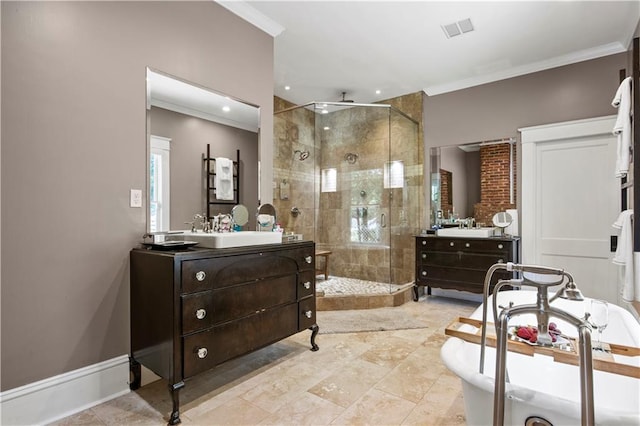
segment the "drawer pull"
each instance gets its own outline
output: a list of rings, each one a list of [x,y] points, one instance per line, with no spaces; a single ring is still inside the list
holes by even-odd
[[[205,348],[199,348],[197,352],[197,354],[198,358],[203,359],[207,356],[208,352],[209,351]]]
[[[454,246],[454,242],[450,242],[449,244],[452,248]]]
[[[305,282],[304,281],[303,285],[305,289],[310,289],[311,287],[311,282],[309,281]]]
[[[426,253],[422,253],[422,259],[426,259],[427,258],[427,254]]]
[[[308,319],[312,318],[313,312],[310,310],[306,311],[305,310],[304,314]]]
[[[503,244],[498,244],[498,249],[503,249]]]
[[[422,271],[421,274],[424,278],[425,277],[427,276],[427,272],[426,271]]]
[[[203,271],[198,271],[195,275],[197,281],[203,281],[206,277],[206,273]]]
[[[305,262],[309,264],[311,264],[313,259],[312,256],[306,256],[305,258]]]
[[[504,260],[502,259],[498,259],[498,263],[504,263]]]
[[[428,243],[426,241],[422,241],[422,245],[424,246]]]
[[[206,316],[206,310],[201,308],[202,309],[198,309],[195,314],[197,319],[200,320],[204,319]]]
[[[470,247],[470,243],[466,243],[465,246],[465,247],[469,248]]]

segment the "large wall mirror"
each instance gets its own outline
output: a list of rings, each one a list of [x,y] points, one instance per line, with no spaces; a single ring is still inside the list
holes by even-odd
[[[239,153],[240,173],[237,187],[239,203],[244,205],[251,211],[257,211],[259,192],[259,130],[260,116],[258,107],[226,96],[209,88],[148,68],[147,75],[147,231],[152,232],[187,229],[195,214],[204,214],[207,210],[206,172],[204,158],[209,144],[211,158],[226,158],[236,161]],[[235,203],[211,205],[211,214],[230,213]],[[251,219],[247,227],[255,227],[254,214]]]
[[[431,225],[440,224],[455,224],[455,219],[472,217],[480,224],[491,226],[491,219],[495,213],[516,208],[516,149],[515,138],[504,138],[498,140],[433,148],[430,153],[431,177]]]

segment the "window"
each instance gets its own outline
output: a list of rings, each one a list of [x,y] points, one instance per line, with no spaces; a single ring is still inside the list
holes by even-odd
[[[170,227],[170,139],[165,138],[152,135],[150,141],[150,184],[149,188],[150,210],[150,232],[169,231]]]

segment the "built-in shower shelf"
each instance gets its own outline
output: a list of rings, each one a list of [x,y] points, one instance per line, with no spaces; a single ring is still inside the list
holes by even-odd
[[[616,361],[612,355],[620,355],[628,357],[635,357],[640,356],[640,348],[610,343],[604,343],[610,348],[610,352],[593,351],[593,369],[601,371],[640,379],[640,367]],[[538,346],[515,340],[509,339],[507,347],[509,351],[531,356],[535,354],[541,354],[549,356],[556,362],[573,365],[579,365],[578,347],[577,340],[569,337],[569,343],[566,348]],[[445,329],[445,335],[459,338],[467,342],[481,344],[482,321],[464,317],[457,317]],[[496,347],[497,340],[493,323],[487,323],[486,345],[490,347]],[[469,325],[475,327],[474,331],[468,331]]]

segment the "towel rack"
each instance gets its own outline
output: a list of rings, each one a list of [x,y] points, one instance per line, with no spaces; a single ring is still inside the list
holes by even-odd
[[[204,166],[204,174],[206,182],[206,214],[207,218],[212,217],[211,207],[215,205],[235,205],[239,204],[240,194],[240,149],[236,150],[236,159],[233,163],[233,184],[234,200],[218,200],[216,196],[215,176],[216,178],[215,167],[215,158],[211,157],[210,144],[207,144],[206,149],[206,153],[203,158]]]
[[[635,182],[640,182],[640,164],[636,167],[635,160],[635,153],[640,153],[640,120],[636,120],[634,116],[635,107],[640,105],[640,38],[636,37],[632,43],[632,97],[631,114],[632,124],[631,128],[632,132],[632,149],[631,147],[632,168],[631,179],[627,176],[621,178],[621,211],[634,207],[633,224],[634,222],[633,239],[634,252],[640,252],[640,226],[634,226],[640,222],[640,206],[633,206],[640,198],[640,185],[634,185]],[[624,69],[619,71],[619,79],[621,83],[626,77],[626,72]],[[632,190],[632,199],[630,204],[629,190]]]

